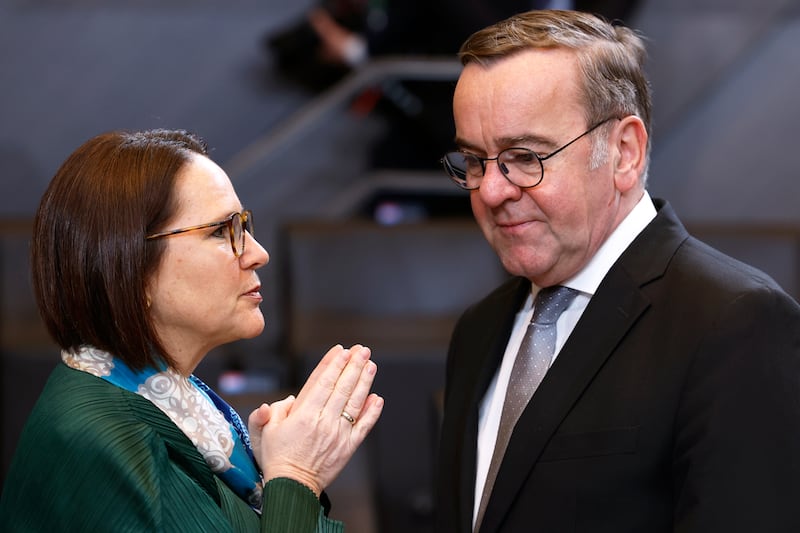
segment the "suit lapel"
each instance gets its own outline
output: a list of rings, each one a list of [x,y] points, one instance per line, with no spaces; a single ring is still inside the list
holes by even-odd
[[[553,434],[592,381],[594,377],[650,303],[641,287],[662,275],[677,246],[688,236],[669,208],[658,201],[659,215],[631,245],[607,274],[557,358],[522,414],[510,441],[502,464],[482,523],[481,532],[498,531],[502,520]]]
[[[510,333],[514,323],[514,318],[531,291],[530,282],[523,278],[516,278],[502,289],[495,299],[495,305],[489,306],[493,326],[488,335],[484,334],[475,353],[480,355],[476,359],[477,367],[474,375],[477,380],[467,388],[470,395],[467,400],[469,407],[469,418],[463,434],[465,440],[462,444],[469,453],[464,454],[461,471],[472,473],[466,483],[461,483],[461,501],[465,503],[465,512],[461,514],[462,522],[460,531],[472,531],[472,514],[475,503],[475,466],[477,461],[478,417],[481,402],[503,358]]]
[[[464,418],[457,423],[457,428],[447,432],[459,440],[454,449],[463,450],[455,473],[459,481],[451,486],[458,489],[459,531],[471,531],[474,502],[475,476],[477,453],[477,432],[479,407],[485,393],[502,359],[515,316],[530,291],[530,282],[522,278],[514,278],[489,296],[489,301],[475,321],[486,326],[469,332],[467,343],[471,357],[454,362],[460,366],[470,366],[455,373],[469,381],[453,385],[453,397],[450,402],[460,407],[452,408],[448,411],[465,413]]]

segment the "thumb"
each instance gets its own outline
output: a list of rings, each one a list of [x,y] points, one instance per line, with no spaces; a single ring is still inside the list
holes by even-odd
[[[295,395],[291,395],[281,400],[273,403],[270,407],[270,416],[269,420],[276,422],[279,422],[287,418],[295,401]]]
[[[267,424],[271,416],[271,408],[268,404],[264,403],[263,404],[251,412],[248,418],[248,430],[252,433],[256,430],[260,430],[260,428]]]

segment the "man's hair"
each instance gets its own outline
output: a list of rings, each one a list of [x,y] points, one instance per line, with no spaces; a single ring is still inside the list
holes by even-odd
[[[646,50],[642,39],[635,31],[620,25],[614,25],[594,15],[577,11],[547,10],[535,10],[518,14],[476,32],[467,39],[460,49],[459,56],[462,64],[476,63],[484,66],[526,50],[541,48],[563,48],[575,51],[582,76],[579,86],[586,114],[587,125],[592,125],[612,117],[621,118],[631,115],[638,116],[642,120],[649,135],[651,131],[651,99],[650,86],[645,74]],[[648,142],[647,155],[651,151]]]
[[[157,269],[165,248],[163,240],[145,240],[147,235],[159,229],[174,213],[177,207],[174,195],[176,176],[194,154],[207,155],[207,146],[201,138],[182,130],[151,130],[142,132],[108,132],[90,139],[69,156],[56,173],[43,196],[35,217],[31,246],[31,261],[33,288],[41,316],[51,336],[63,350],[74,350],[84,345],[91,345],[114,354],[134,369],[155,365],[160,360],[172,365],[174,361],[164,350],[151,319],[146,294],[147,282]]]

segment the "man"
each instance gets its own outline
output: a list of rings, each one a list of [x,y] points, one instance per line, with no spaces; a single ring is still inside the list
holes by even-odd
[[[464,313],[453,333],[449,354],[437,483],[436,532],[705,532],[800,532],[800,307],[768,276],[718,252],[689,236],[667,203],[651,199],[646,190],[650,123],[650,94],[644,71],[645,48],[636,33],[581,12],[532,10],[472,34],[460,50],[463,69],[455,90],[453,106],[458,150],[442,159],[454,182],[470,190],[473,213],[484,234],[513,278]],[[518,400],[516,380],[526,371],[515,366],[518,348],[524,343],[537,294],[563,285],[565,310],[556,319],[549,354],[541,345],[524,353],[546,358],[544,377],[530,377],[532,399]],[[523,405],[508,430],[506,396]]]

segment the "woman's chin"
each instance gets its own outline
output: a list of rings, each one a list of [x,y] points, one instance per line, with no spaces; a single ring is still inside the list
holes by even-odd
[[[260,335],[263,331],[265,327],[265,320],[260,310],[256,309],[254,313],[246,321],[242,321],[237,329],[239,333],[238,339],[251,339]]]

